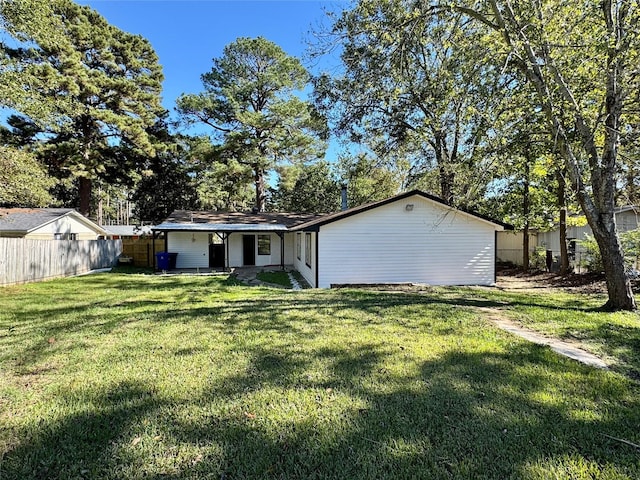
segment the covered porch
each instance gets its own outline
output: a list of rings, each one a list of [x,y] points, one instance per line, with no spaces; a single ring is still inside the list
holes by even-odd
[[[293,235],[283,230],[271,228],[258,228],[261,226],[242,226],[243,228],[198,225],[191,228],[173,228],[169,230],[158,227],[153,231],[164,232],[164,239],[160,246],[154,244],[154,254],[160,251],[176,254],[175,269],[181,270],[190,269],[201,270],[205,269],[229,272],[232,268],[245,267],[268,267],[278,266],[283,270],[287,264],[293,264]]]
[[[239,267],[278,267],[284,270],[286,265],[293,265],[295,252],[295,235],[290,228],[320,216],[315,214],[298,214],[263,212],[250,212],[185,211],[179,210],[173,212],[167,220],[153,228],[154,239],[164,233],[164,241],[154,243],[154,252],[167,252],[176,254],[174,268],[179,269],[220,269],[224,271]]]

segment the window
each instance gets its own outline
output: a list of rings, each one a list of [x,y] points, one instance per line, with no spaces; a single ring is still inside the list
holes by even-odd
[[[300,260],[301,260],[301,239],[302,235],[301,233],[297,233],[296,236],[296,249],[297,259]]]
[[[54,240],[77,240],[77,233],[65,233],[58,232],[54,233]]]
[[[258,255],[270,255],[271,253],[271,239],[270,235],[258,235]]]
[[[311,267],[311,233],[306,233],[305,236],[305,264],[309,267]]]

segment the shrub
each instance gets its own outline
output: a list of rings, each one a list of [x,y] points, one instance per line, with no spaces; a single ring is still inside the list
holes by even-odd
[[[625,269],[628,271],[635,271],[637,266],[640,255],[640,229],[637,229],[621,233],[619,236],[624,255]],[[591,272],[601,272],[604,270],[601,256],[599,248],[595,239],[592,235],[585,234],[585,240],[580,241],[580,243],[586,251],[585,259],[580,263]]]

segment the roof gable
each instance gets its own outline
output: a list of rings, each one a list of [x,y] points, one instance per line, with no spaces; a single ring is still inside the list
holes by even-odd
[[[320,226],[350,217],[392,203],[414,196],[419,196],[427,200],[474,218],[503,228],[509,230],[514,228],[510,225],[496,220],[466,209],[456,208],[451,206],[443,200],[439,198],[419,190],[411,190],[386,199],[373,202],[355,207],[339,212],[327,215],[296,226],[291,230],[318,230]]]
[[[73,209],[69,208],[10,208],[6,209],[0,209],[0,231],[26,234],[34,231],[48,224],[67,216],[71,216],[95,231],[101,234],[107,234],[102,228]]]

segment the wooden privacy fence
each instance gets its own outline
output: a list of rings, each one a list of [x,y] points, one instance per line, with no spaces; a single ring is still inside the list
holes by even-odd
[[[153,248],[153,238],[138,238],[136,239],[122,239],[122,255],[133,259],[133,265],[140,267],[154,267]],[[163,249],[164,244],[161,240],[156,243],[156,249],[158,248]]]
[[[118,240],[29,240],[18,238],[0,238],[0,285],[7,285],[45,280],[51,278],[75,275],[97,269],[115,266],[122,249],[122,242]]]

